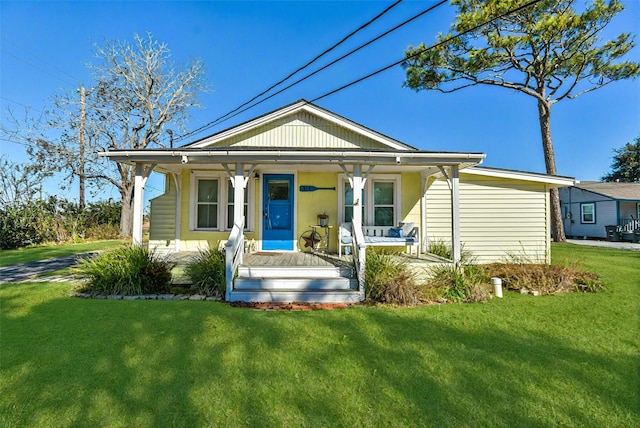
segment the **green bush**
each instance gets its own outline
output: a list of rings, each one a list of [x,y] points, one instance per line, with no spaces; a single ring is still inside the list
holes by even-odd
[[[97,294],[109,294],[132,295],[162,293],[168,291],[171,280],[171,270],[175,265],[156,256],[154,252],[142,246],[129,246],[105,252],[88,259],[82,260],[75,269],[75,273],[85,280],[81,291]]]
[[[405,262],[399,257],[393,253],[389,254],[369,246],[366,255],[365,284],[366,296],[367,300],[373,302],[403,305],[415,305],[418,301],[417,291],[413,276],[410,274]]]
[[[219,251],[213,251],[209,249],[201,250],[197,256],[185,266],[185,274],[190,278],[194,285],[193,286],[197,293],[220,298],[224,298],[226,286],[225,273],[225,257],[223,252]]]
[[[441,239],[436,239],[429,242],[429,253],[450,260],[453,258],[453,253],[452,246],[448,244],[448,243]],[[470,250],[466,250],[463,243],[461,246],[461,263],[468,264],[473,263],[475,258],[474,259],[473,255]]]
[[[458,263],[459,264],[442,264],[431,269],[432,277],[421,289],[421,297],[430,300],[444,299],[455,302],[479,302],[488,300],[490,297],[490,286],[487,284],[488,280],[482,268],[475,265]]]
[[[70,241],[77,242],[83,239],[111,239],[119,237],[119,228],[121,205],[112,201],[107,201],[91,203],[84,211],[80,210],[79,205],[61,198],[52,196],[47,199],[30,201],[5,206],[0,209],[0,249],[14,249],[49,242],[63,242]]]

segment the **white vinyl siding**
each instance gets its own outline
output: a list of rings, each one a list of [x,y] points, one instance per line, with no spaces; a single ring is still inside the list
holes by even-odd
[[[470,251],[478,263],[484,263],[504,261],[513,256],[542,263],[549,261],[548,238],[549,234],[548,217],[548,194],[545,184],[516,180],[469,175],[460,173],[460,224],[461,242],[465,250]],[[427,237],[429,241],[442,240],[450,244],[451,240],[451,202],[449,189],[444,179],[438,179],[432,183],[427,191]]]
[[[316,148],[373,149],[388,149],[389,147],[363,135],[305,111],[301,111],[296,113],[276,120],[225,140],[223,146],[264,147]]]

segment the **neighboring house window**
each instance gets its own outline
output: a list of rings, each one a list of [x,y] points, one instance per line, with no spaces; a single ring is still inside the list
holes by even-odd
[[[581,204],[581,223],[586,224],[591,224],[595,223],[595,203],[584,203],[586,204]]]
[[[197,229],[218,229],[218,213],[219,179],[199,179],[197,182],[197,211],[196,216],[197,220],[196,225]]]
[[[232,229],[234,220],[234,189],[232,185],[230,180],[227,180],[228,185],[227,188],[227,206],[226,213],[227,217],[226,226],[227,229]],[[244,209],[245,223],[249,221],[248,214],[248,185],[244,190]],[[246,223],[244,228],[248,228],[247,227]]]
[[[401,176],[396,174],[384,175],[372,175],[367,179],[360,202],[361,202],[363,211],[363,224],[371,226],[394,226],[401,220],[400,215],[401,211],[400,200],[401,191],[400,186],[401,180]],[[346,176],[341,175],[341,184],[339,197],[339,201],[341,208],[341,215],[340,222],[350,222],[353,216],[353,191]]]

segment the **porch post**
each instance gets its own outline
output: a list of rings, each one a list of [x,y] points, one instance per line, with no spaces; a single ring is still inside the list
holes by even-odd
[[[362,196],[362,192],[364,185],[364,181],[362,175],[362,166],[359,164],[354,164],[353,171],[352,187],[353,191],[353,201],[352,199],[353,209],[352,222],[356,224],[360,227],[362,226],[362,209],[363,201],[361,201]]]
[[[245,180],[244,173],[244,164],[239,163],[235,165],[235,174],[232,179],[232,185],[234,189],[234,223],[244,228],[245,224],[244,213],[244,189],[248,180]]]
[[[459,192],[459,166],[454,164],[451,168],[451,201],[452,217],[451,215],[452,223],[452,256],[455,263],[459,262],[461,258],[460,226],[460,215]]]
[[[428,177],[423,175],[421,177],[421,198],[420,205],[421,209],[420,220],[420,243],[422,254],[428,252],[427,232],[426,228],[427,228],[426,212],[427,208],[426,201],[427,183]]]
[[[156,165],[145,166],[143,163],[135,163],[134,191],[133,219],[132,230],[132,243],[135,245],[141,245],[142,243],[143,203],[144,205],[144,187],[150,174]]]

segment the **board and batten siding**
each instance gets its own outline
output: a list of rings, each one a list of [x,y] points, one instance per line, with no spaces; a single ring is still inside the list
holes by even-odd
[[[379,149],[388,149],[388,147],[372,139],[304,111],[296,113],[273,121],[264,125],[227,139],[214,145],[253,147],[272,147],[308,148]]]
[[[165,192],[161,195],[150,200],[150,218],[149,241],[149,248],[154,250],[160,254],[171,252],[175,250],[176,192],[176,188],[172,178],[168,174],[165,179]]]
[[[460,173],[460,230],[461,240],[464,250],[469,251],[478,263],[502,262],[514,256],[523,258],[531,262],[546,263],[550,261],[548,210],[549,212],[548,191],[545,184],[527,181],[480,176]],[[451,203],[449,187],[444,179],[436,179],[427,189],[427,236],[430,241],[439,240],[451,243]]]

